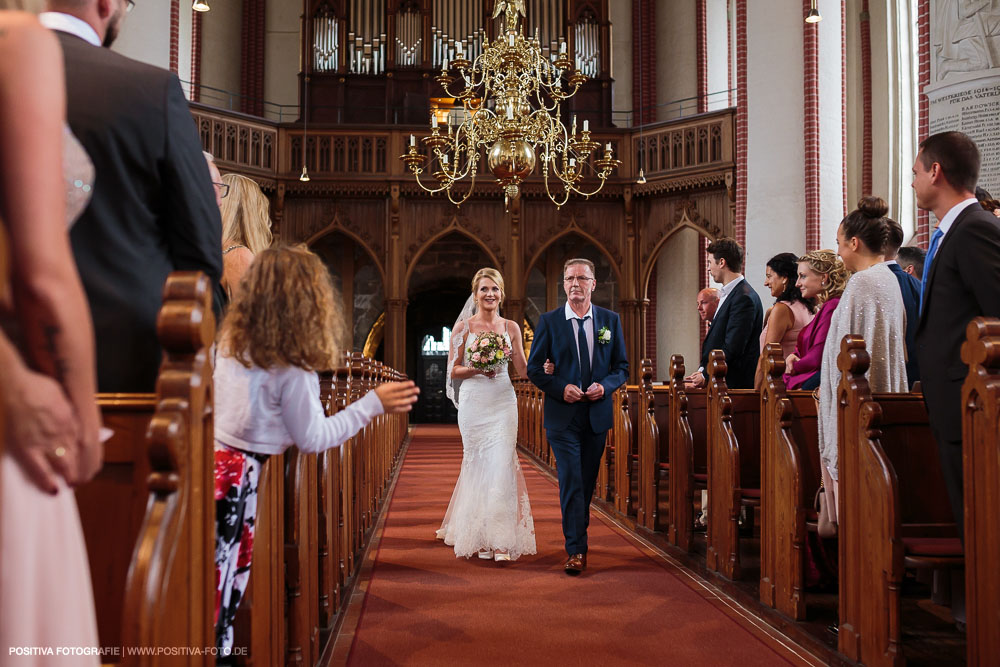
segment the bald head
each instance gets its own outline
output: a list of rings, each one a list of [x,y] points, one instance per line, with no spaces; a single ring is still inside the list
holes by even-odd
[[[126,0],[48,0],[48,10],[73,16],[85,22],[95,30],[104,47],[110,47],[118,35],[130,3]]]
[[[719,293],[717,289],[713,288],[705,288],[698,293],[697,298],[697,309],[702,320],[707,322],[713,319],[717,309],[719,301]]]

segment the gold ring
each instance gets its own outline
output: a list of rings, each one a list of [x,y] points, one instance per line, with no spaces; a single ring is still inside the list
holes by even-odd
[[[53,450],[53,454],[57,457],[63,457],[66,453],[66,448],[62,446],[58,446]]]

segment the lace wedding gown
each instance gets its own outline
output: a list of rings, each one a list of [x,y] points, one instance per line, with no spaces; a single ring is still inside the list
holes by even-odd
[[[506,366],[502,366],[493,379],[479,375],[461,381],[458,422],[463,444],[463,457],[460,475],[437,537],[454,548],[456,557],[469,557],[482,550],[507,551],[513,560],[522,555],[536,553],[534,528],[526,486],[516,452],[517,418],[516,398]],[[476,336],[469,332],[466,347]],[[469,353],[466,349],[465,360],[467,365]]]

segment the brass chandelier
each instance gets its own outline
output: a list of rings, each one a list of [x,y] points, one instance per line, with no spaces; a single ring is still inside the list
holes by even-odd
[[[464,113],[463,120],[454,127],[449,114],[446,133],[440,129],[436,115],[431,114],[431,134],[420,139],[429,151],[429,157],[418,152],[415,136],[411,135],[408,151],[400,156],[423,189],[432,193],[445,192],[451,202],[458,207],[472,195],[482,155],[486,154],[487,166],[505,193],[505,205],[520,195],[519,186],[539,162],[547,196],[560,208],[573,192],[588,197],[599,192],[614,169],[620,165],[609,142],[599,158],[600,144],[592,139],[587,120],[578,135],[575,115],[569,132],[560,119],[561,101],[573,96],[588,78],[575,69],[563,42],[554,61],[543,56],[537,33],[533,39],[524,38],[519,29],[520,17],[525,17],[524,0],[496,0],[493,19],[505,10],[504,30],[492,43],[484,38],[483,51],[473,62],[466,59],[462,42],[450,64],[444,60],[441,73],[435,79],[449,96],[461,102]],[[581,189],[584,175],[595,175],[600,181],[592,191]],[[437,184],[426,186],[420,179],[426,165]],[[455,183],[468,177],[470,187],[462,194],[455,193]],[[457,82],[465,88],[455,93],[450,87]]]

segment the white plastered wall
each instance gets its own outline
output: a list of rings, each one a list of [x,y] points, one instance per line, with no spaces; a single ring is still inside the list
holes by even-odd
[[[819,156],[820,204],[820,248],[835,248],[837,229],[846,212],[844,208],[844,197],[843,112],[842,45],[841,41],[842,25],[841,5],[840,0],[819,0],[818,6],[824,19],[818,24],[818,58],[820,149]]]
[[[299,104],[298,95],[298,84],[300,68],[300,37],[302,4],[294,2],[268,2],[267,7],[265,45],[266,63],[265,67],[264,98],[267,102],[295,107]],[[296,119],[298,114],[293,112],[290,117],[283,119],[287,121]]]
[[[708,111],[727,108],[729,104],[729,95],[725,93],[729,88],[729,0],[706,0],[706,38]]]
[[[682,353],[687,367],[696,368],[700,354],[700,322],[696,307],[696,297],[699,287],[700,253],[700,233],[685,225],[667,239],[659,254],[654,274],[649,280],[656,280],[656,313],[657,363],[655,378],[659,380],[669,379],[670,355]]]
[[[770,0],[749,0],[747,22],[748,159],[745,275],[765,304],[773,301],[762,285],[767,260],[779,252],[801,253],[805,247],[804,145],[803,62],[803,17],[800,11]]]
[[[615,125],[621,127],[631,125],[631,113],[633,105],[632,92],[632,74],[633,70],[632,49],[632,2],[615,1],[609,3],[609,16],[611,24],[611,75],[614,80],[613,86],[612,105]]]
[[[234,2],[215,2],[211,10],[203,15],[201,27],[202,34],[201,63],[202,102],[215,106],[239,110],[239,103],[241,64],[241,33],[242,3]]]
[[[113,50],[131,58],[166,69],[169,69],[170,47],[170,2],[137,2],[133,10],[129,12],[121,28],[120,33],[113,46]],[[186,43],[190,51],[191,28],[189,19],[186,31],[181,25],[180,43]]]
[[[656,43],[657,55],[656,88],[657,112],[655,118],[661,121],[679,117],[680,113],[678,106],[670,102],[696,97],[698,93],[696,0],[656,0]],[[696,111],[696,100],[688,99],[684,104],[686,108],[683,113],[687,116]]]

